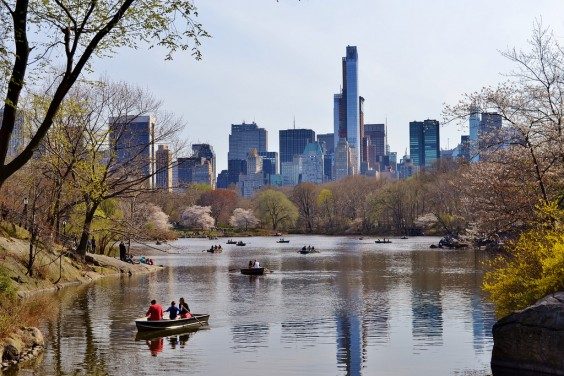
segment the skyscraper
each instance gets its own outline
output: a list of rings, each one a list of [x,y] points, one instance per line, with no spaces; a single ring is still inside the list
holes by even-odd
[[[379,162],[386,154],[386,135],[385,124],[364,124],[364,143],[366,148],[365,152],[366,156],[366,160],[369,168],[380,171],[384,170],[385,166],[382,166]]]
[[[335,149],[340,138],[345,138],[348,142],[351,158],[351,164],[350,169],[352,174],[357,174],[360,168],[361,154],[361,107],[360,103],[364,100],[359,96],[358,83],[358,55],[356,46],[347,46],[346,51],[346,56],[342,58],[342,74],[343,86],[340,94],[334,95],[334,119]]]
[[[428,119],[422,122],[414,121],[409,123],[410,137],[410,156],[414,165],[421,167],[431,167],[440,157],[439,121]]]
[[[164,190],[169,192],[172,191],[172,182],[173,178],[172,169],[172,157],[171,152],[168,148],[168,145],[158,145],[158,148],[155,154],[156,171],[155,178],[155,188]]]
[[[115,155],[117,165],[125,169],[131,174],[141,176],[147,176],[147,183],[150,189],[154,187],[154,173],[155,169],[154,152],[154,136],[156,120],[154,116],[125,116],[121,117],[114,117],[109,119],[109,126],[110,146]]]
[[[210,176],[210,183],[213,190],[216,186],[216,156],[212,146],[208,144],[192,144],[193,157],[203,158],[208,161],[211,169]]]
[[[471,157],[472,162],[476,162],[479,160],[479,156],[477,148],[478,144],[478,132],[480,121],[479,109],[477,106],[473,105],[470,110],[471,113],[469,119],[469,144],[470,150],[469,150]]]
[[[299,183],[296,177],[298,177],[301,172],[301,162],[294,158],[302,155],[307,144],[315,141],[315,132],[310,129],[288,129],[279,131],[280,170],[284,183],[291,185]]]
[[[248,152],[254,147],[259,153],[267,151],[267,133],[266,129],[258,127],[256,123],[247,124],[243,122],[242,124],[231,124],[231,133],[229,136],[228,168],[229,183],[237,183],[240,174],[245,173],[246,169],[245,165]]]
[[[301,182],[309,182],[317,184],[323,183],[324,179],[324,154],[322,146],[319,142],[312,142],[307,144],[304,150],[302,157],[302,177]]]
[[[323,149],[324,153],[324,181],[331,181],[333,178],[333,162],[335,146],[334,141],[334,133],[329,133],[327,134],[318,134],[317,139]]]
[[[341,138],[338,143],[335,149],[334,164],[334,174],[335,180],[341,179],[351,174],[351,154],[348,142],[345,138]]]

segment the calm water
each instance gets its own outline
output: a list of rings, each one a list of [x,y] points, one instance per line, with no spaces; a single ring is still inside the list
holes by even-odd
[[[290,244],[276,244],[276,238],[248,238],[246,248],[225,244],[225,240],[182,239],[173,243],[173,253],[154,258],[166,267],[162,272],[147,276],[110,278],[91,285],[68,290],[58,296],[62,308],[59,318],[45,327],[48,346],[42,360],[16,374],[21,375],[154,375],[157,371],[199,375],[395,375],[488,375],[492,340],[493,313],[480,291],[482,255],[469,251],[432,250],[427,247],[438,238],[394,239],[392,244],[376,244],[368,238],[289,236]],[[155,340],[137,340],[133,319],[143,315],[153,297],[163,304],[186,297],[193,312],[211,313],[209,329]],[[256,258],[275,273],[259,277],[244,276],[233,270]],[[211,255],[200,251],[221,241],[225,252]],[[305,244],[312,244],[321,253],[302,255],[295,251]]]

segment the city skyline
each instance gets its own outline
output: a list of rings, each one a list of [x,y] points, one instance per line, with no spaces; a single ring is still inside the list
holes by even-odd
[[[440,119],[444,103],[455,103],[464,93],[479,90],[482,86],[495,84],[506,79],[498,73],[508,71],[510,65],[498,52],[514,46],[524,49],[533,21],[542,15],[543,24],[552,28],[559,38],[564,34],[564,22],[557,17],[564,9],[564,3],[556,1],[529,2],[521,1],[509,8],[506,4],[481,1],[455,4],[394,4],[358,1],[343,3],[332,1],[328,4],[316,2],[267,2],[251,1],[235,10],[225,0],[212,3],[199,3],[199,20],[214,37],[203,41],[203,61],[197,63],[186,53],[177,54],[174,61],[163,64],[163,53],[161,49],[131,51],[123,48],[115,58],[95,64],[99,73],[149,88],[156,97],[163,99],[166,109],[182,116],[188,125],[183,135],[191,143],[211,143],[217,152],[217,172],[227,168],[227,143],[230,124],[255,121],[272,134],[292,127],[294,115],[297,127],[311,129],[320,134],[332,132],[332,95],[340,89],[341,58],[346,45],[358,45],[360,57],[359,85],[365,98],[365,123],[388,123],[388,138],[391,149],[402,156],[409,143],[409,122],[418,119]],[[460,131],[458,125],[441,126],[441,148],[453,148],[468,130]],[[351,27],[348,22],[336,22],[341,15],[354,26],[376,23],[376,27]],[[278,141],[274,138],[269,141],[268,150],[277,151]],[[476,19],[496,19],[476,27]],[[260,25],[250,22],[255,15],[264,20]],[[307,40],[299,37],[304,34],[308,34]]]

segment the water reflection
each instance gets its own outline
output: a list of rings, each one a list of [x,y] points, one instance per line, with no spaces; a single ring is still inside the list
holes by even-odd
[[[267,364],[271,375],[411,375],[428,374],[439,375],[468,374],[484,376],[489,374],[489,354],[492,344],[490,330],[493,319],[491,308],[484,300],[480,290],[481,275],[479,257],[470,251],[435,251],[427,248],[435,239],[415,238],[383,246],[342,237],[293,237],[291,244],[313,244],[320,254],[301,255],[288,245],[278,244],[272,238],[256,238],[246,248],[226,246],[222,254],[212,255],[200,252],[209,246],[206,240],[191,239],[178,241],[177,247],[185,246],[185,254],[159,257],[157,262],[170,267],[154,275],[100,281],[94,285],[68,290],[58,296],[61,307],[61,316],[44,327],[48,345],[43,362],[29,371],[36,375],[128,374],[152,375],[155,369],[166,371],[189,369],[193,375],[243,375],[262,374],[265,369],[248,366],[255,363]],[[210,330],[194,333],[169,333],[149,336],[136,332],[134,319],[144,314],[151,299],[167,302],[186,296],[193,311],[210,313]],[[273,274],[255,277],[243,276],[237,270],[252,257],[274,270]]]

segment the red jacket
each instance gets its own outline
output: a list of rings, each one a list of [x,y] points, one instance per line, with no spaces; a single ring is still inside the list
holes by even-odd
[[[151,305],[148,310],[146,314],[148,318],[148,320],[162,320],[163,318],[163,309],[161,305],[157,303],[158,304]]]

